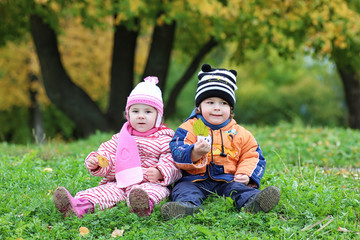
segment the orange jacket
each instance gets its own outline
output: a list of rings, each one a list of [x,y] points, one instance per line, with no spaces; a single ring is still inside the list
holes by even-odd
[[[251,181],[255,182],[259,188],[260,181],[264,173],[266,162],[262,154],[261,150],[254,137],[250,132],[236,123],[233,119],[225,126],[218,130],[209,129],[212,141],[211,151],[194,164],[191,159],[191,152],[198,137],[194,133],[193,128],[193,124],[196,118],[192,118],[183,123],[177,130],[170,144],[171,151],[174,159],[177,165],[183,171],[183,177],[179,181],[200,181],[210,178],[219,181],[224,181],[228,182],[233,181],[234,175],[240,174],[244,174],[250,177]]]

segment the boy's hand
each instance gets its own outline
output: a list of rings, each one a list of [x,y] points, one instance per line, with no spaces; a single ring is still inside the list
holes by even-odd
[[[86,161],[86,163],[85,163],[88,169],[93,170],[97,169],[99,166],[99,162],[97,157],[96,156],[93,156],[89,157]]]
[[[207,142],[204,140],[200,140],[194,144],[194,147],[191,153],[191,157],[193,162],[194,162],[198,161],[201,157],[209,152],[211,148],[211,145]]]
[[[241,174],[236,175],[234,177],[234,181],[237,182],[244,183],[242,184],[248,185],[248,184],[250,180],[250,179],[247,175]]]
[[[163,175],[161,173],[158,169],[154,167],[151,167],[147,169],[145,173],[147,176],[150,182],[155,182],[159,180],[162,180],[163,179]]]

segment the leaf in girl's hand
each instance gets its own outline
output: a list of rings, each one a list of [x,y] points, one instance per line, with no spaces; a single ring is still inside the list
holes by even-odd
[[[193,125],[193,130],[195,135],[200,136],[207,136],[209,135],[209,131],[208,129],[201,119],[199,119],[195,121]]]
[[[88,228],[84,227],[80,227],[79,230],[79,231],[82,236],[87,236],[85,235],[89,234],[89,232],[90,232]]]
[[[99,166],[103,168],[107,167],[109,166],[109,162],[107,158],[103,156],[99,155],[97,155],[98,160],[99,162]]]

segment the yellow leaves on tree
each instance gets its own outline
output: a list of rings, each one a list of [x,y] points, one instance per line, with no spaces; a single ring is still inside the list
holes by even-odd
[[[133,0],[129,1],[129,10],[133,13],[131,14],[137,15],[139,14],[142,8],[144,8],[144,2],[143,4],[142,0]]]
[[[63,22],[62,24],[67,34],[60,36],[59,46],[65,68],[75,83],[85,90],[93,100],[98,101],[106,97],[109,89],[109,76],[111,60],[111,46],[112,31],[90,30],[85,28],[70,21],[71,22]]]
[[[313,26],[309,32],[308,30],[308,36],[306,44],[308,46],[319,45],[320,53],[324,55],[331,54],[334,48],[343,49],[348,47],[347,39],[352,39],[356,41],[360,41],[359,33],[360,27],[359,29],[360,16],[353,11],[343,0],[335,0],[318,7],[314,4],[313,5],[309,4],[309,10],[311,19]]]
[[[6,46],[0,49],[0,110],[7,110],[14,106],[30,106],[30,102],[29,93],[30,89],[39,92],[37,96],[38,100],[48,103],[48,100],[43,89],[42,85],[37,82],[30,83],[30,73],[39,76],[39,69],[37,59],[31,44],[27,43],[8,43]]]
[[[59,46],[65,68],[75,83],[84,89],[94,101],[101,102],[100,100],[106,98],[109,87],[109,76],[111,60],[111,43],[112,33],[111,29],[105,31],[95,30],[94,32],[84,28],[73,19],[61,23],[65,33],[59,37]],[[14,106],[23,106],[28,107],[30,104],[29,89],[38,91],[37,100],[43,105],[49,103],[42,84],[38,61],[33,45],[29,42],[27,43],[16,44],[10,43],[0,49],[0,110],[4,110],[9,109]],[[39,78],[38,82],[30,84],[29,74],[34,74]]]

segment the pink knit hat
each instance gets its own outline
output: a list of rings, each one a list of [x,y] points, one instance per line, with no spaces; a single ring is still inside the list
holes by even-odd
[[[129,122],[129,116],[128,112],[131,105],[138,104],[144,104],[149,105],[153,107],[157,110],[158,115],[156,120],[155,127],[159,127],[162,121],[163,111],[163,104],[162,93],[160,89],[156,84],[159,82],[157,77],[153,76],[148,76],[134,88],[127,99],[126,110],[126,117]]]

